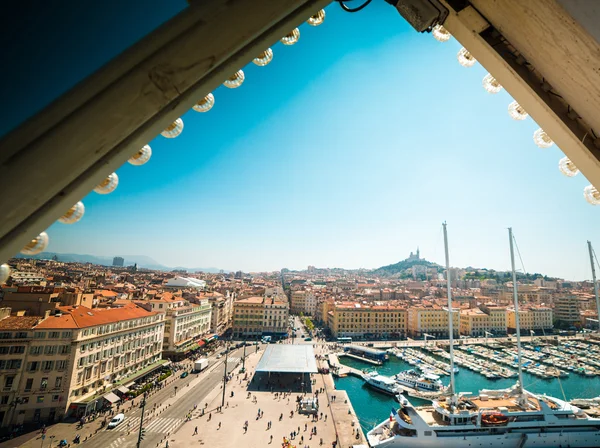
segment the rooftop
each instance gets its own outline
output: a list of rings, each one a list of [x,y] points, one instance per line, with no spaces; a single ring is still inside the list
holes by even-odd
[[[317,373],[318,371],[312,345],[306,344],[299,345],[281,344],[272,344],[268,345],[259,362],[256,368],[256,372],[272,372],[295,373]]]

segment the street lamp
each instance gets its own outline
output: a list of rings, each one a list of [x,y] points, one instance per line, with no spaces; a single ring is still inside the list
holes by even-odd
[[[244,340],[244,344],[242,362],[242,367],[240,371],[240,373],[245,373],[245,366],[246,350],[246,346],[247,342],[245,338]]]
[[[141,440],[142,441],[145,434],[145,431],[143,427],[144,419],[144,415],[145,407],[147,399],[147,392],[145,392],[143,396],[143,399],[141,404],[142,406],[140,423],[138,436],[137,447],[138,448],[140,448],[141,444]]]

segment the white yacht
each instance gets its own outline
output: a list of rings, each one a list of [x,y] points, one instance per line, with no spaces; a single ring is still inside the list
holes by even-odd
[[[396,374],[393,378],[399,385],[408,387],[416,390],[430,392],[442,391],[443,387],[439,376],[428,372],[421,374],[411,369]]]
[[[600,419],[591,418],[581,409],[562,400],[544,395],[533,394],[523,388],[522,364],[516,275],[514,260],[512,229],[509,229],[510,249],[513,274],[513,299],[516,317],[519,380],[513,388],[501,390],[482,390],[477,397],[456,393],[454,381],[454,362],[452,344],[452,319],[449,319],[451,381],[445,399],[433,400],[431,405],[415,407],[403,396],[399,396],[400,410],[392,409],[389,419],[381,423],[366,434],[370,447],[393,448],[451,448],[456,447],[525,448],[535,447],[548,448],[575,448],[600,447]],[[449,262],[446,226],[444,222],[444,237],[446,253],[446,266],[449,270]],[[450,282],[448,278],[448,312],[452,311]]]
[[[394,396],[402,392],[394,379],[383,375],[378,374],[378,373],[374,371],[364,375],[364,379],[367,384],[372,387],[378,390],[387,394],[394,395]]]

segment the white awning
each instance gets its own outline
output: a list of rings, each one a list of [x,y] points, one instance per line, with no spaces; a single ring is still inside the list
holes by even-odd
[[[103,397],[103,398],[112,403],[116,403],[116,402],[120,401],[120,399],[117,395],[112,392],[110,392],[104,396]]]

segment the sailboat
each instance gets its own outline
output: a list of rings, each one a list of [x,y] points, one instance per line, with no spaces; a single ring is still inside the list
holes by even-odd
[[[510,250],[516,323],[516,334],[518,354],[518,382],[511,388],[499,390],[481,390],[478,396],[471,397],[469,393],[456,393],[454,370],[451,288],[450,275],[447,282],[451,376],[447,394],[443,399],[435,400],[428,406],[413,406],[406,397],[399,397],[400,409],[392,409],[391,416],[366,434],[370,446],[386,448],[439,447],[449,448],[458,447],[524,448],[535,447],[551,448],[565,447],[600,447],[600,419],[591,418],[582,410],[563,400],[526,391],[523,386],[522,359],[516,272],[515,268],[512,229],[509,228]],[[450,267],[446,224],[443,224],[447,273]]]

